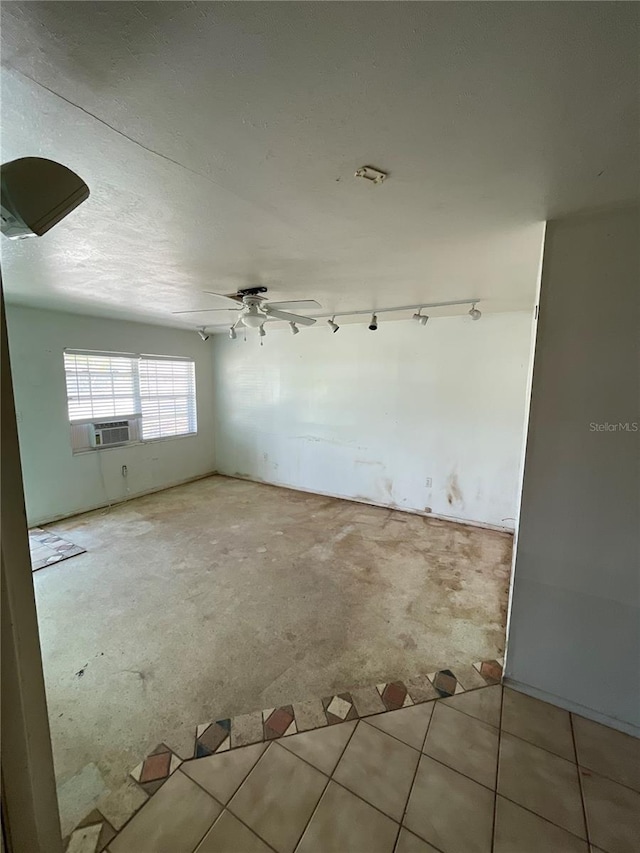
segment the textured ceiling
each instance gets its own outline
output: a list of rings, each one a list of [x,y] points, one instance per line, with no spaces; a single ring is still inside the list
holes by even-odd
[[[2,6],[2,160],[35,154],[58,160],[78,172],[91,187],[91,198],[42,239],[2,243],[4,283],[9,300],[78,312],[172,324],[226,322],[218,314],[176,318],[170,311],[216,306],[203,290],[226,292],[260,282],[275,299],[316,298],[328,312],[478,296],[488,311],[527,308],[533,304],[544,220],[561,214],[629,199],[638,189],[638,5],[634,3],[251,3],[10,2]],[[387,170],[391,177],[379,187],[353,178],[354,170],[365,163]]]

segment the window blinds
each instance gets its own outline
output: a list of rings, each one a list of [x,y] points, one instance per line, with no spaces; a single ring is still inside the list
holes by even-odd
[[[140,412],[136,390],[136,363],[134,358],[112,354],[96,354],[65,352],[64,357],[67,391],[69,418],[71,422],[98,420],[113,417],[126,417]]]
[[[142,357],[139,363],[139,380],[142,420],[142,439],[151,439],[197,432],[195,389],[195,374],[193,361]]]
[[[110,418],[142,417],[142,440],[190,434],[197,432],[197,422],[195,388],[195,365],[192,359],[174,359],[166,357],[66,351],[64,355],[69,418],[72,423],[98,421]]]

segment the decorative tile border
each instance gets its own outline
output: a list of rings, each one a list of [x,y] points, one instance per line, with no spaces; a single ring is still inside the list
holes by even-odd
[[[331,725],[450,696],[499,682],[502,675],[501,661],[493,660],[453,668],[438,670],[427,675],[401,681],[391,681],[317,699],[263,710],[198,725],[195,734],[194,757],[199,758],[254,743],[263,742]],[[180,764],[180,760],[162,743],[130,775],[149,793],[153,793]]]
[[[135,781],[143,788],[148,795],[155,793],[180,765],[183,761],[163,743],[157,746],[130,774]]]
[[[501,683],[503,671],[503,658],[501,661],[495,660],[474,663],[474,667],[485,680],[489,684]]]
[[[262,712],[263,730],[264,740],[267,741],[297,733],[297,728],[295,718],[295,714],[292,704],[275,709],[268,709]]]
[[[415,704],[409,693],[407,686],[402,682],[391,682],[377,685],[377,689],[386,710],[396,710],[402,707],[407,707]]]
[[[196,731],[196,739],[194,756],[197,758],[228,750],[230,746],[231,719],[224,719],[207,724],[199,725]]]
[[[38,528],[29,529],[29,542],[32,561],[32,571],[34,572],[49,565],[54,564],[72,557],[86,552],[86,550],[51,532]]]
[[[331,725],[359,718],[358,712],[351,694],[347,692],[327,697],[321,700],[327,723],[326,724]]]
[[[65,850],[81,853],[101,853],[116,835],[116,830],[98,810],[93,810],[73,831],[63,846]]]
[[[265,742],[295,734],[451,696],[501,682],[504,659],[477,662],[472,665],[441,669],[429,674],[399,681],[390,681],[326,697],[263,710],[198,725],[195,729],[194,758],[200,758],[255,743]],[[164,744],[159,744],[130,774],[149,796],[153,795],[180,765],[183,760]],[[90,853],[101,853],[115,835],[115,830],[99,812],[94,811],[76,828],[69,838],[69,849]]]

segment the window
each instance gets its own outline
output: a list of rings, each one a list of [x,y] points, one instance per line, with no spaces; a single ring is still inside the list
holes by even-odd
[[[66,350],[64,354],[69,419],[72,427],[72,446],[74,450],[85,450],[105,443],[100,432],[103,428],[109,428],[110,442],[123,443],[122,438],[126,433],[112,431],[116,421],[120,427],[129,425],[129,437],[123,440],[150,440],[197,433],[197,422],[195,388],[195,367],[193,359],[140,355]]]

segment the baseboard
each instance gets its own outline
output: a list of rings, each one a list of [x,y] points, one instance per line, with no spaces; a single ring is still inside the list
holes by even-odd
[[[401,506],[395,504],[379,502],[371,499],[346,495],[264,480],[258,478],[236,474],[230,474],[223,472],[217,472],[217,475],[233,479],[248,481],[304,493],[313,494],[366,505],[370,505],[405,513],[465,525],[507,533],[513,535],[514,529],[510,527],[439,514]]]
[[[176,481],[172,481],[166,484],[149,489],[127,495],[110,501],[106,501],[81,509],[52,516],[48,516],[38,519],[28,519],[28,524],[29,528],[38,527],[44,525],[71,518],[91,512],[119,505],[134,499],[182,485],[204,479],[217,474],[218,472],[214,470],[212,471]]]
[[[536,688],[505,675],[503,679],[503,684],[525,694],[562,708],[577,715],[594,721],[640,739],[640,727],[609,716],[577,703]]]

